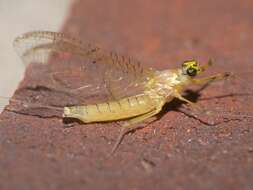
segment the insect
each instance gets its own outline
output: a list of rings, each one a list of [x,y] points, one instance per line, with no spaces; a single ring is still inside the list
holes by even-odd
[[[229,73],[218,74],[205,78],[196,78],[196,76],[207,69],[211,62],[202,66],[195,60],[184,61],[180,68],[173,70],[166,70],[160,71],[149,68],[145,68],[137,61],[132,58],[121,56],[115,53],[110,52],[106,52],[98,48],[82,42],[73,38],[68,37],[61,33],[50,32],[46,31],[35,31],[26,33],[16,38],[14,42],[14,47],[22,59],[25,64],[37,64],[44,65],[48,68],[48,76],[44,81],[49,81],[54,88],[73,95],[73,99],[77,96],[83,99],[79,103],[72,105],[65,105],[62,109],[64,118],[75,118],[84,123],[103,122],[123,120],[124,122],[121,126],[121,131],[117,141],[112,150],[114,152],[127,132],[137,129],[137,125],[147,119],[158,114],[166,103],[176,98],[186,103],[192,108],[201,109],[199,106],[182,96],[181,94],[185,87],[191,84],[202,84],[212,81],[221,80],[229,76]]]

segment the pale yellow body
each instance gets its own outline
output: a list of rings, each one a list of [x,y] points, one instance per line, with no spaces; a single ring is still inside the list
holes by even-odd
[[[187,75],[183,74],[181,69],[176,70],[172,70],[156,71],[154,77],[152,78],[146,83],[144,92],[142,94],[121,99],[121,100],[107,102],[98,104],[78,106],[69,107],[65,107],[63,117],[77,118],[78,119],[85,123],[97,122],[101,122],[123,120],[123,119],[128,121],[123,125],[128,128],[131,125],[140,122],[159,113],[166,102],[170,102],[173,98],[177,98],[187,103],[191,106],[195,106],[195,108],[199,108],[193,103],[181,96],[180,94],[184,87],[190,84],[197,84],[207,82],[213,80],[217,80],[221,79],[225,77],[223,74],[201,79],[194,79]]]
[[[84,122],[84,123],[97,122],[110,121],[124,119],[133,117],[144,114],[153,110],[157,108],[156,107],[155,103],[149,96],[145,95],[136,95],[138,96],[134,96],[126,98],[120,99],[122,100],[108,102],[99,104],[81,106],[65,107],[64,110],[64,117],[69,117],[76,118]]]
[[[91,65],[97,65],[96,68],[101,68],[104,73],[111,70],[116,71],[120,70],[124,73],[131,73],[135,76],[141,76],[141,78],[145,78],[145,82],[138,83],[139,80],[134,80],[135,85],[142,85],[144,88],[140,94],[113,101],[90,105],[85,105],[69,107],[64,107],[63,117],[77,118],[85,123],[98,122],[125,120],[126,122],[122,125],[121,132],[112,152],[116,149],[125,134],[130,131],[135,129],[134,124],[138,123],[157,114],[162,108],[165,103],[170,101],[175,97],[187,103],[198,108],[194,103],[184,98],[180,94],[184,87],[190,84],[201,84],[212,81],[224,79],[230,75],[228,73],[220,74],[204,78],[194,78],[200,73],[206,70],[209,65],[212,65],[210,60],[207,65],[201,66],[194,60],[184,62],[181,68],[174,70],[155,71],[151,69],[149,73],[152,71],[152,75],[145,75],[144,69],[140,66],[138,61],[132,61],[132,59],[112,53],[107,53],[98,48],[68,37],[63,34],[45,31],[35,31],[26,33],[16,38],[14,42],[14,47],[23,60],[25,64],[35,63],[46,64],[53,62],[58,62],[65,65],[65,61],[59,56],[51,56],[54,55],[71,55],[66,63],[74,63],[79,60],[82,64],[87,63],[92,69]],[[85,70],[86,65],[82,65],[81,70],[83,75],[84,70],[87,74],[94,70]],[[86,83],[76,90],[84,89],[91,84]],[[98,67],[101,65],[107,65],[107,70],[103,67]],[[80,60],[81,56],[85,61]]]
[[[117,101],[113,101],[97,104],[80,106],[66,107],[64,109],[64,117],[76,118],[86,123],[96,122],[111,121],[126,119],[141,116],[139,121],[143,120],[154,115],[160,111],[165,103],[172,100],[181,90],[183,82],[184,84],[188,79],[188,77],[179,75],[180,70],[176,71],[166,70],[164,71],[156,71],[155,76],[147,82],[145,90],[143,94],[129,97]],[[144,116],[148,113],[147,117]]]

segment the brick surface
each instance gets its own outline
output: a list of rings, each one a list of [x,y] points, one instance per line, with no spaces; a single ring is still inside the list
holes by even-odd
[[[207,115],[203,114],[198,115],[202,120],[217,123],[213,126],[209,126],[200,121],[176,110],[182,107],[180,102],[175,101],[165,107],[160,119],[147,127],[127,135],[114,157],[106,157],[116,139],[119,129],[116,124],[101,124],[85,125],[74,123],[74,127],[65,128],[61,119],[53,117],[59,113],[49,113],[44,110],[35,110],[38,116],[25,115],[6,111],[1,114],[0,121],[0,189],[145,189],[253,189],[253,138],[252,117],[243,117],[243,115],[253,115],[252,96],[252,52],[253,44],[252,1],[225,1],[167,1],[163,0],[117,1],[84,0],[75,2],[63,31],[81,39],[86,42],[94,43],[105,49],[116,51],[122,54],[134,56],[146,66],[151,66],[156,69],[173,68],[180,66],[183,60],[195,58],[204,63],[211,57],[216,63],[205,75],[213,73],[232,71],[235,75],[235,79],[214,83],[198,93],[194,92],[195,87],[188,90],[186,96],[200,104],[208,110],[212,111],[216,110],[216,114]],[[27,74],[20,87],[43,81],[46,85],[47,71],[37,67],[28,67]],[[43,91],[44,103],[52,102],[72,101],[67,97],[47,91]],[[25,99],[35,98],[32,91],[18,89],[15,95]],[[41,88],[34,93],[40,94]]]

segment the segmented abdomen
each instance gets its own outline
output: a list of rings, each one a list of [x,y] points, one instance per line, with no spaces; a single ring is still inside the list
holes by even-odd
[[[140,115],[148,112],[155,109],[156,108],[155,103],[149,96],[145,95],[136,95],[138,96],[134,96],[126,98],[116,101],[107,102],[99,104],[95,104],[91,105],[81,106],[65,107],[64,110],[64,117],[68,117],[75,118],[79,119],[85,123],[96,122],[106,121],[110,121],[124,119]]]

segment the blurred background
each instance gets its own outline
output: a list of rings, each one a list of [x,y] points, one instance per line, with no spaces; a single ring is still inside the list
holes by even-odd
[[[22,77],[24,71],[24,67],[21,62],[21,61],[14,51],[12,44],[14,38],[23,33],[33,30],[44,30],[59,31],[65,19],[68,15],[69,8],[72,1],[68,0],[24,0],[20,1],[14,0],[0,0],[0,24],[1,22],[0,31],[0,58],[1,62],[0,77],[0,95],[3,96],[10,97],[13,93]]]

